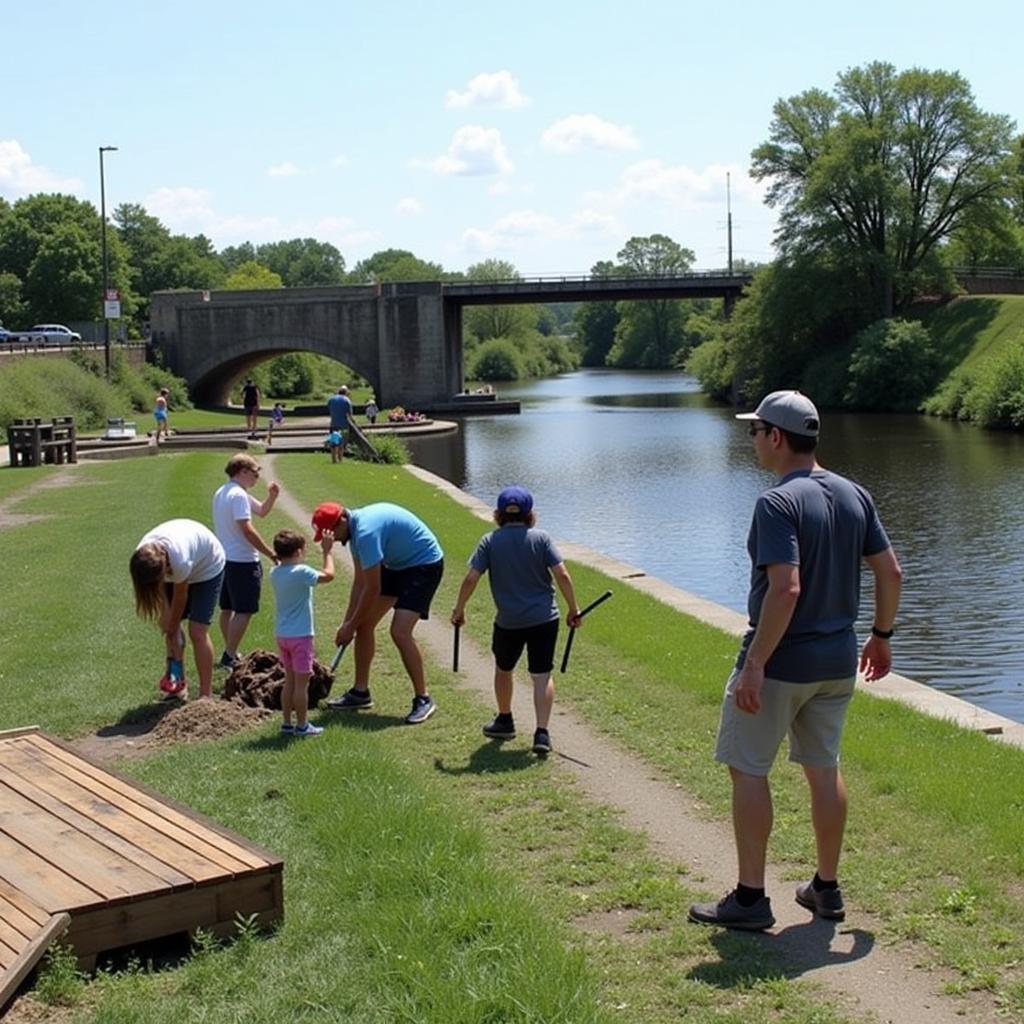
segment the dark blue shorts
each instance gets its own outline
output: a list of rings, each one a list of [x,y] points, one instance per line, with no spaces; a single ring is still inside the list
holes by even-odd
[[[444,564],[442,559],[436,562],[400,570],[392,570],[382,565],[381,574],[381,596],[396,597],[395,609],[407,610],[417,612],[421,619],[428,619],[430,606],[443,575]]]
[[[223,571],[212,579],[198,583],[189,584],[185,609],[181,619],[188,619],[193,622],[209,626],[212,622],[222,585],[224,575]],[[173,588],[172,584],[167,584],[167,598],[169,602],[172,598]]]
[[[228,561],[225,566],[224,579],[220,594],[220,609],[242,614],[253,614],[258,612],[261,593],[262,577],[262,565],[260,561],[244,562]]]
[[[527,651],[528,671],[532,674],[544,674],[552,671],[560,619],[555,618],[541,624],[519,629],[507,629],[495,624],[492,637],[492,650],[498,668],[502,671],[512,671],[518,662],[524,647]]]

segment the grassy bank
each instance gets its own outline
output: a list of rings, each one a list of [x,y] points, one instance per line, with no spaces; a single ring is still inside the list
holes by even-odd
[[[220,1016],[235,1020],[598,1021],[782,1021],[805,1024],[844,1020],[807,983],[790,979],[768,943],[686,925],[685,904],[704,893],[685,878],[685,867],[654,857],[643,836],[622,828],[612,813],[583,799],[557,761],[539,763],[520,746],[496,747],[478,734],[488,709],[450,685],[447,666],[429,665],[429,680],[442,711],[421,729],[392,728],[408,701],[408,682],[385,640],[375,681],[379,710],[356,718],[321,717],[329,726],[322,740],[282,745],[274,723],[228,741],[166,750],[124,768],[286,857],[286,923],[274,937],[207,950],[172,972],[133,971],[100,979],[77,992],[81,1020],[141,1021]],[[882,941],[919,943],[922,959],[954,967],[961,987],[992,991],[992,1007],[1024,1016],[1023,833],[1024,755],[861,693],[853,705],[844,763],[854,797],[844,877],[853,906],[874,911],[886,922]],[[160,519],[181,515],[206,520],[211,492],[222,480],[223,453],[194,453],[78,468],[73,485],[30,493],[12,509],[44,518],[0,530],[0,564],[4,565],[4,652],[0,662],[0,727],[37,723],[68,737],[120,720],[152,700],[160,663],[158,637],[132,615],[126,565],[134,540]],[[702,799],[714,817],[727,816],[727,780],[709,758],[721,689],[736,641],[586,567],[571,566],[583,600],[613,586],[615,602],[589,619],[569,674],[559,678],[560,696],[649,764]],[[283,483],[307,507],[331,498],[353,506],[384,498],[410,506],[435,528],[446,551],[448,570],[435,610],[442,617],[451,607],[466,558],[487,526],[439,492],[397,469],[349,463],[331,477],[315,455],[278,458]],[[791,765],[778,765],[774,856],[803,878],[812,861],[802,781]],[[317,593],[321,654],[343,609],[347,588],[340,580]],[[484,591],[470,608],[469,634],[486,644],[492,618]],[[587,925],[595,912],[628,911],[631,925],[623,935]],[[272,617],[263,613],[253,621],[246,646],[271,646]],[[53,470],[0,473],[18,482],[16,497]],[[265,534],[289,524],[280,509],[260,526]]]

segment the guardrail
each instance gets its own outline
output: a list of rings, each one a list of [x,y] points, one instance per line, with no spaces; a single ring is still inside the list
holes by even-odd
[[[76,342],[67,344],[57,343],[44,344],[39,342],[2,340],[0,344],[0,353],[59,352],[67,352],[79,350],[104,352],[105,348],[105,343]],[[147,343],[143,341],[110,343],[112,348],[121,349],[130,349],[145,348]]]
[[[953,273],[957,276],[980,277],[1005,277],[1009,278],[1024,277],[1024,268],[1002,266],[982,267],[984,266],[964,267],[952,267]]]
[[[447,286],[456,286],[460,288],[471,288],[488,289],[497,286],[511,286],[515,285],[528,286],[539,284],[558,283],[580,284],[585,283],[600,283],[612,285],[625,285],[651,279],[672,281],[697,280],[713,278],[740,278],[746,280],[752,275],[748,272],[730,272],[726,269],[697,271],[684,273],[646,273],[603,275],[544,275],[482,281],[476,280],[453,280],[441,282]]]

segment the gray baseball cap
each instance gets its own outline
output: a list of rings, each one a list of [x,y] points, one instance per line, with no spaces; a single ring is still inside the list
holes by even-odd
[[[818,437],[820,422],[817,410],[809,398],[795,390],[779,390],[771,393],[764,397],[754,412],[735,415],[737,419],[762,421],[793,434],[810,437]]]

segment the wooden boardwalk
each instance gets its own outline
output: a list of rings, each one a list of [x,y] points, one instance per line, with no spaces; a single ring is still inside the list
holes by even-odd
[[[133,781],[94,764],[59,741],[34,728],[0,732],[0,995],[11,985],[8,975],[45,932],[47,944],[70,918],[66,938],[87,970],[102,951],[200,928],[220,936],[233,934],[237,916],[254,916],[257,926],[266,927],[283,917],[282,860],[249,841]]]

